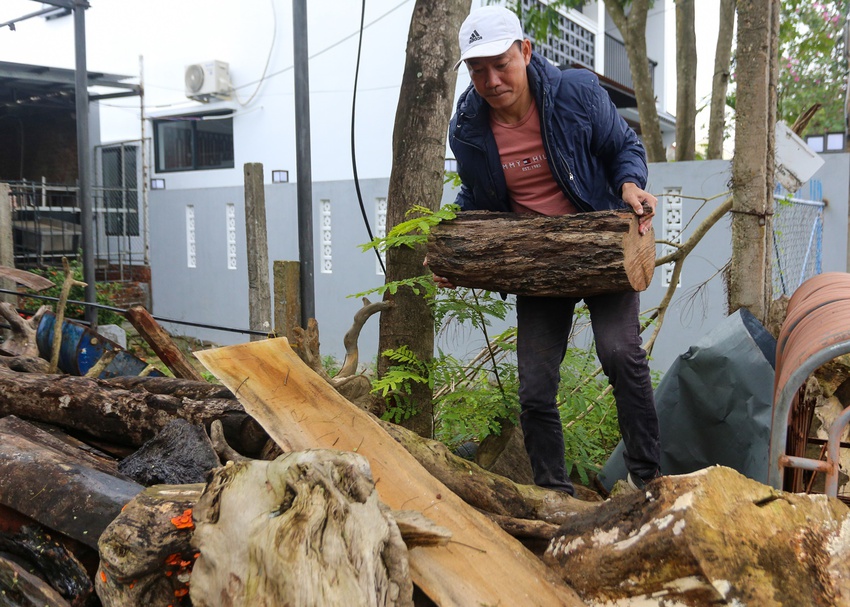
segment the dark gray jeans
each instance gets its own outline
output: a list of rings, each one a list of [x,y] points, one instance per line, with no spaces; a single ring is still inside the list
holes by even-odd
[[[575,307],[579,299],[569,298],[517,296],[517,353],[519,380],[520,419],[536,485],[573,493],[573,486],[566,473],[563,431],[556,398],[560,377],[560,365],[565,356]],[[659,470],[660,454],[659,429],[646,354],[641,347],[639,312],[639,295],[635,293],[617,293],[583,298],[590,314],[598,358],[612,386],[617,408],[620,430],[625,445],[624,456],[627,470],[642,478],[651,478]]]

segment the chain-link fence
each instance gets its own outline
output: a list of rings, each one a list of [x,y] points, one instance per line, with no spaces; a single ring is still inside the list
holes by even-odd
[[[773,275],[773,289],[774,299],[783,295],[789,296],[807,279],[822,272],[822,247],[824,203],[822,201],[822,186],[820,181],[812,180],[808,183],[807,192],[796,192],[797,196],[807,194],[808,198],[794,197],[780,186],[776,189],[773,222],[773,246],[774,252]]]

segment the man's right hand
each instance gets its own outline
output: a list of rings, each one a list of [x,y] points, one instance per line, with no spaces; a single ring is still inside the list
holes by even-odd
[[[444,277],[439,276],[435,275],[432,275],[432,278],[438,288],[456,289],[456,286]]]

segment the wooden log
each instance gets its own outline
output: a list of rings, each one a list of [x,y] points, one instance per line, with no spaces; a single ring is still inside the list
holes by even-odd
[[[42,607],[46,606],[55,607],[71,607],[69,603],[63,599],[61,595],[44,581],[29,572],[20,565],[7,558],[0,556],[0,595],[3,607]]]
[[[180,378],[148,376],[119,376],[104,380],[107,385],[127,390],[174,396],[180,398],[188,398],[196,400],[215,398],[235,399],[231,391],[224,386],[207,382]]]
[[[14,556],[18,561],[27,565],[30,572],[35,573],[43,579],[73,607],[86,607],[94,592],[93,583],[83,564],[79,561],[71,550],[54,536],[59,535],[35,523],[31,523],[23,526],[14,533],[0,532],[0,553]],[[1,599],[0,604],[6,605]]]
[[[160,359],[177,377],[199,381],[204,381],[203,377],[176,346],[167,331],[163,329],[144,307],[137,305],[128,309],[125,315],[128,320],[151,347]]]
[[[485,604],[536,606],[583,605],[582,601],[530,552],[482,514],[469,506],[428,472],[381,428],[374,418],[345,399],[301,361],[284,338],[280,338],[195,353],[201,362],[231,389],[282,448],[289,450],[324,448],[356,452],[368,458],[381,500],[394,509],[417,510],[453,534],[449,545],[418,547],[410,551],[411,572],[415,583],[434,601],[443,607]]]
[[[359,454],[325,450],[286,453],[274,461],[230,464],[216,471],[194,510],[196,529],[191,543],[201,551],[193,570],[190,594],[194,607],[273,605],[308,607],[315,605],[412,606],[413,587],[410,579],[407,551],[393,517],[382,512],[367,460]]]
[[[158,485],[144,490],[129,503],[104,531],[98,544],[101,558],[99,570],[95,578],[95,587],[104,607],[167,606],[190,605],[188,586],[197,551],[190,544],[194,528],[192,510],[206,485],[200,484],[182,485]]]
[[[193,425],[182,419],[174,419],[159,433],[131,455],[121,460],[118,467],[121,472],[144,486],[160,484],[188,484],[205,482],[208,473],[213,469],[222,465],[203,426]]]
[[[49,362],[39,357],[23,356],[8,356],[0,355],[0,364],[5,366],[14,371],[21,372],[48,373],[49,369]]]
[[[638,230],[638,216],[630,210],[587,213],[555,217],[537,215],[475,211],[458,213],[455,219],[442,222],[430,231],[425,262],[434,274],[449,279],[454,285],[522,295],[580,297],[624,291],[643,291],[648,287],[654,271],[655,243],[652,230],[641,236]]]
[[[221,419],[229,444],[246,455],[259,454],[269,437],[254,419],[246,414],[241,404],[236,399],[214,398],[198,400],[144,392],[135,392],[113,388],[106,381],[74,376],[60,376],[31,373],[17,373],[0,366],[0,416],[11,415],[52,424],[118,444],[138,447],[161,431],[172,419],[181,418],[195,424],[202,424],[208,429],[212,420]]]
[[[24,320],[17,312],[14,306],[5,302],[0,302],[0,318],[6,321],[11,327],[11,336],[3,342],[0,352],[12,356],[39,357],[39,352],[36,337],[38,326],[42,316],[49,310],[49,306],[41,306],[32,318]]]
[[[90,466],[84,460],[70,457],[68,453],[20,436],[5,429],[0,429],[0,503],[91,547],[96,547],[99,536],[126,503],[142,489],[140,485],[112,476]]]

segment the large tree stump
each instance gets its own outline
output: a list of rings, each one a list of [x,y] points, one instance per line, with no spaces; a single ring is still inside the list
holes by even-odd
[[[426,263],[434,274],[447,278],[455,285],[521,295],[583,297],[613,292],[646,290],[652,278],[655,258],[655,244],[652,230],[642,236],[638,233],[638,216],[630,210],[620,211],[606,211],[554,217],[529,214],[495,213],[480,211],[460,212],[454,220],[442,222],[433,228],[429,236]]]
[[[311,607],[315,605],[412,606],[413,588],[408,569],[407,551],[394,520],[381,509],[367,460],[358,454],[315,450],[285,454],[273,462],[232,463],[216,471],[194,511],[196,529],[192,542],[201,552],[193,570],[190,594],[194,607],[276,605]]]
[[[647,485],[647,490],[611,498],[594,511],[578,514],[562,527],[546,553],[545,560],[590,604],[691,605],[748,605],[766,607],[840,606],[850,601],[850,511],[839,500],[823,496],[784,493],[746,478],[732,469],[717,466],[689,475],[663,477]]]

